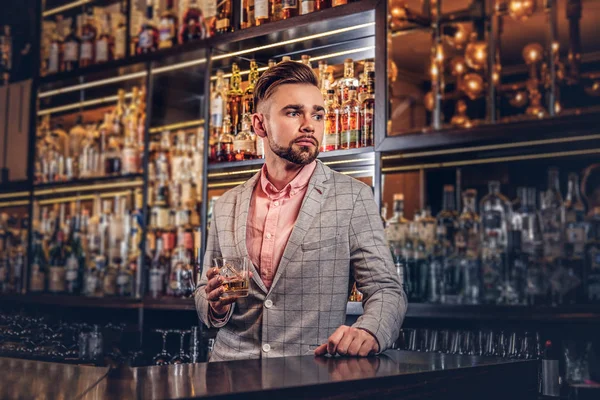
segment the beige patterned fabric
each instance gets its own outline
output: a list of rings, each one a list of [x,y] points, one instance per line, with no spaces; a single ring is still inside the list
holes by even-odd
[[[246,224],[251,196],[259,174],[219,198],[215,205],[204,261],[202,278],[195,294],[196,308],[201,321],[209,327],[220,328],[210,361],[288,356],[312,354],[317,346],[326,342],[329,336],[345,322],[347,299],[354,280],[363,295],[364,313],[353,326],[367,330],[375,335],[383,352],[397,339],[406,310],[407,301],[385,240],[383,227],[370,187],[359,181],[334,171],[317,160],[317,166],[309,184],[298,218],[286,247],[270,290],[266,289],[254,267],[249,267],[253,274],[248,297],[237,299],[224,322],[215,324],[209,317],[209,306],[204,289],[207,283],[206,272],[211,266],[213,257],[231,257],[248,256],[246,245]]]

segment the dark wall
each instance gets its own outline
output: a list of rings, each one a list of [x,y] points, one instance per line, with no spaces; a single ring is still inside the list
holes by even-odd
[[[14,82],[31,78],[36,67],[34,65],[33,50],[38,48],[39,38],[36,38],[38,29],[37,24],[39,4],[41,0],[3,0],[0,15],[0,26],[7,24],[11,26],[11,32],[13,39],[13,72],[10,80]]]

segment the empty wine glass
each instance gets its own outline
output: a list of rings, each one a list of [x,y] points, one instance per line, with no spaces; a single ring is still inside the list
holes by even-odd
[[[168,330],[156,329],[153,331],[162,335],[162,351],[155,356],[152,361],[154,365],[163,366],[161,365],[166,365],[170,364],[171,356],[166,349],[167,335],[171,332]]]
[[[191,331],[188,331],[176,330],[171,332],[176,333],[180,334],[180,346],[179,353],[171,359],[171,363],[174,364],[179,364],[188,363],[190,362],[190,358],[188,354],[184,352],[184,344],[185,336]]]

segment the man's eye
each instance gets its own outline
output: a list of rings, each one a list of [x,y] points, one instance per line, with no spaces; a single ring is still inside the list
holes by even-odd
[[[296,111],[291,111],[287,113],[288,116],[295,117],[299,115],[300,114]]]
[[[315,120],[320,121],[324,119],[324,115],[322,114],[315,114],[313,117]]]

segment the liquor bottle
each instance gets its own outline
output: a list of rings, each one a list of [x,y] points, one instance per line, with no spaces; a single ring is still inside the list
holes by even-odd
[[[121,150],[116,136],[111,136],[108,140],[106,151],[104,155],[104,175],[109,176],[120,175],[122,170],[122,159]]]
[[[84,17],[84,22],[81,28],[80,41],[81,39],[80,50],[79,67],[85,67],[89,66],[95,61],[95,44],[97,33],[96,27],[94,25],[94,20],[91,8],[87,8],[84,12],[83,19]]]
[[[386,221],[385,235],[388,242],[393,248],[401,248],[409,235],[410,221],[404,218],[404,196],[401,192],[393,195],[393,216]]]
[[[360,136],[361,118],[360,111],[361,107],[356,98],[356,88],[352,85],[349,89],[348,100],[342,103],[341,110],[342,129],[341,133],[340,144],[340,149],[350,149],[359,147],[360,141]]]
[[[210,133],[216,137],[220,134],[223,122],[227,100],[225,93],[225,84],[222,70],[218,70],[216,84],[213,90],[211,90],[211,102],[210,106],[211,110],[211,128],[213,131]]]
[[[75,25],[75,18],[72,21],[71,27],[66,29],[66,35],[63,41],[63,46],[62,55],[63,53],[61,71],[72,71],[78,68],[79,64],[80,45],[80,41],[76,34]]]
[[[323,10],[329,8],[331,8],[331,0],[316,0],[315,2],[315,6],[316,10]]]
[[[216,151],[217,162],[225,162],[234,161],[233,144],[234,138],[231,133],[232,127],[231,121],[229,116],[230,115],[226,116],[223,124],[222,131],[218,138],[216,145],[217,153]]]
[[[239,68],[237,64],[233,62],[232,67],[231,85],[230,83],[228,98],[227,107],[232,126],[232,134],[236,135],[241,128],[240,121],[242,105],[242,99],[243,93],[241,89],[241,83],[242,81]]]
[[[54,236],[55,239],[49,252],[50,256],[49,263],[50,267],[49,268],[48,291],[52,293],[61,293],[65,291],[66,287],[65,275],[66,271],[65,269],[64,240],[64,233],[61,226],[58,226]],[[64,204],[61,204],[61,209],[64,210]],[[60,215],[64,215],[64,211],[62,211]]]
[[[512,224],[513,229],[521,231],[521,248],[522,252],[531,257],[533,260],[542,258],[543,252],[543,243],[541,222],[539,213],[537,212],[536,201],[536,197],[537,193],[535,188],[531,187],[519,187],[517,190],[517,196],[520,201],[520,207],[518,211],[514,213]]]
[[[51,37],[51,41],[49,47],[49,54],[47,64],[47,73],[50,74],[56,73],[60,71],[62,65],[61,54],[61,49],[63,48],[62,39],[56,27],[52,33]]]
[[[126,175],[129,174],[137,174],[139,171],[141,163],[141,159],[139,149],[135,138],[134,133],[131,128],[126,130],[125,142],[124,147],[122,153],[122,174]]]
[[[110,25],[108,15],[104,13],[102,16],[100,31],[97,39],[96,39],[94,52],[95,54],[95,62],[99,63],[108,61],[114,59],[114,41],[110,33]]]
[[[145,54],[153,52],[157,50],[158,46],[158,29],[154,26],[153,15],[153,9],[152,0],[148,0],[146,11],[146,19],[140,28],[136,50],[136,54]]]
[[[242,113],[246,113],[250,115],[255,112],[254,107],[254,89],[259,77],[259,73],[257,64],[254,59],[250,61],[250,70],[248,80],[248,84],[244,92],[242,101],[243,99]]]
[[[217,0],[204,0],[202,10],[204,22],[206,33],[206,37],[213,37],[216,33],[216,26],[218,13],[217,6]]]
[[[582,200],[579,183],[579,175],[575,173],[570,173],[568,179],[568,190],[564,204],[565,212],[565,236],[566,241],[565,245],[569,247],[569,253],[572,252],[572,256],[579,259],[583,258],[585,251],[584,247],[589,233],[589,226],[585,220],[586,211],[585,206]]]
[[[514,305],[521,305],[526,304],[527,275],[529,266],[527,255],[522,252],[522,230],[509,230],[508,235],[507,260],[507,267],[505,273],[501,302],[505,304]]]
[[[375,68],[374,61],[371,59],[368,60],[365,60],[363,72],[359,81],[358,96],[359,102],[360,100],[361,104],[368,95],[369,90],[369,86],[371,83],[374,87]]]
[[[269,0],[254,0],[254,8],[255,26],[259,26],[264,24],[270,22],[271,9],[271,5]]]
[[[563,245],[564,222],[565,220],[563,199],[560,191],[559,176],[559,171],[555,168],[550,168],[548,172],[548,189],[542,195],[542,205],[541,210],[542,228],[544,244],[544,257],[550,262],[561,256]]]
[[[330,82],[329,80],[331,75],[328,70],[328,66],[326,60],[320,60],[318,63],[318,73],[319,85],[322,94],[325,99],[327,97],[327,93],[330,88]]]
[[[444,185],[443,190],[442,205],[442,209],[437,216],[437,232],[438,240],[442,242],[444,246],[449,248],[450,253],[454,252],[455,237],[458,226],[458,215],[455,204],[455,190],[453,185]]]
[[[133,271],[130,267],[128,246],[126,242],[122,242],[121,245],[120,257],[117,258],[117,261],[120,261],[117,267],[116,284],[116,295],[120,297],[131,297],[133,294],[134,279],[133,275]],[[135,259],[133,261],[135,264]]]
[[[161,14],[160,21],[158,26],[159,38],[159,48],[169,48],[177,44],[178,24],[178,19],[177,15],[173,9],[173,0],[167,0],[165,10]],[[184,15],[184,21],[189,21],[186,20]]]
[[[298,0],[281,0],[282,8],[282,19],[288,19],[294,17],[298,15]]]
[[[463,210],[458,219],[458,228],[455,235],[454,241],[460,268],[462,270],[463,282],[461,291],[461,303],[472,304],[479,304],[480,287],[479,258],[481,222],[476,210],[477,191],[474,189],[467,189],[463,195]]]
[[[235,160],[239,161],[257,158],[256,157],[256,149],[255,140],[251,132],[251,120],[249,114],[245,113],[242,117],[242,128],[240,132],[234,137],[233,144],[233,149]]]
[[[414,273],[416,266],[415,267],[414,249],[415,243],[419,240],[417,234],[418,226],[414,223],[410,224],[409,233],[403,244],[402,249],[401,256],[396,255],[395,258],[396,269],[398,274],[403,276],[404,290],[409,301],[419,301],[418,282],[415,281],[417,275]]]
[[[505,274],[505,262],[507,245],[508,225],[512,218],[511,204],[506,197],[500,193],[500,183],[492,180],[489,184],[489,193],[481,201],[480,205],[482,224],[482,254],[481,258],[482,266],[482,301],[487,304],[494,304],[498,302],[501,297],[503,281]]]
[[[305,15],[314,12],[316,9],[316,1],[314,0],[301,0],[300,11],[300,15]]]
[[[118,24],[114,36],[114,59],[121,59],[125,57],[127,52],[126,48],[127,48],[126,44],[127,30],[126,26],[124,12],[119,12],[121,13],[112,14],[118,18]],[[123,8],[123,2],[122,5]]]
[[[245,29],[250,27],[255,26],[255,7],[254,0],[242,0],[242,17],[240,25],[240,29]]]
[[[592,214],[586,219],[590,225],[590,234],[589,241],[586,243],[585,250],[586,257],[585,262],[585,267],[586,267],[584,276],[586,300],[588,303],[600,304],[600,207],[594,207]]]
[[[431,251],[436,243],[437,221],[431,214],[431,209],[427,206],[422,212],[419,218],[415,218],[415,221],[418,222],[418,228],[417,237],[424,242],[429,250]]]
[[[231,25],[232,11],[232,0],[223,0],[218,4],[217,8],[218,12],[218,16],[216,24],[216,32],[220,34],[230,32],[233,30]]]
[[[149,291],[152,298],[157,298],[164,294],[164,276],[165,272],[164,268],[163,247],[163,242],[162,238],[156,238],[156,247],[153,260],[152,258],[149,274]]]
[[[12,40],[10,26],[6,24],[3,28],[3,32],[0,33],[0,77],[4,84],[8,84],[12,67]]]
[[[458,226],[458,216],[455,205],[455,193],[454,186],[450,185],[445,185],[443,189],[442,209],[437,216],[437,240],[441,249],[444,259],[442,268],[443,278],[442,297],[441,302],[447,304],[455,304],[459,303],[464,279],[463,274],[464,271],[459,268],[459,261],[456,257],[455,246],[455,237]]]
[[[337,97],[333,89],[329,89],[327,92],[327,96],[325,102],[325,124],[324,135],[321,147],[321,151],[332,151],[340,148],[341,124],[342,124],[341,117],[341,109],[337,101]]]
[[[305,54],[301,56],[301,63],[311,68],[312,70],[312,66],[310,60],[310,56]]]
[[[351,87],[357,88],[359,83],[355,77],[354,64],[353,59],[347,58],[344,62],[344,76],[340,79],[335,82],[334,86],[338,91],[340,104],[343,104],[349,97],[349,91]]]
[[[179,43],[183,44],[190,41],[202,39],[206,37],[206,28],[202,11],[198,5],[196,0],[190,0],[182,19],[182,24],[179,33]]]
[[[375,104],[374,89],[374,72],[368,72],[368,81],[367,94],[361,102],[361,122],[362,126],[361,131],[361,147],[373,146],[374,132],[374,108]]]
[[[282,17],[283,9],[282,11],[283,0],[271,0],[271,22],[282,20],[284,18]]]

